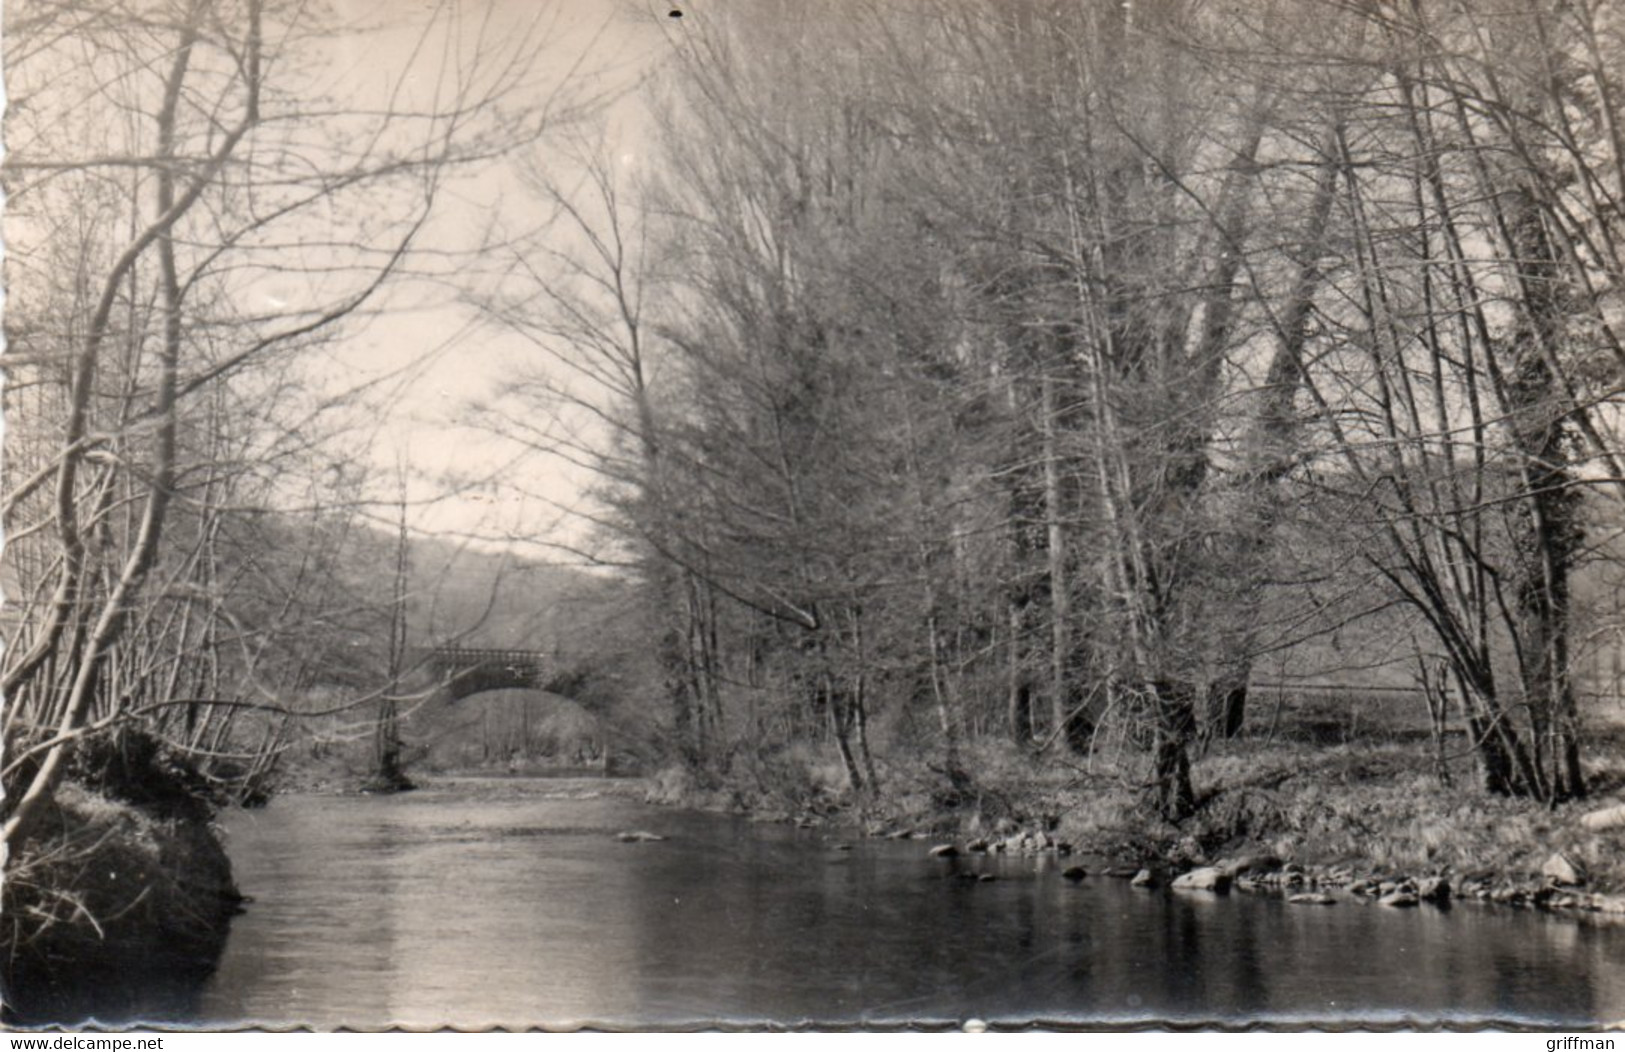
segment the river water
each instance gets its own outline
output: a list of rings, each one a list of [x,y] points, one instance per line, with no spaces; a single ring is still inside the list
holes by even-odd
[[[613,782],[591,779],[468,779],[389,798],[292,796],[226,819],[238,884],[255,900],[235,922],[218,972],[181,1021],[210,1025],[657,1027],[713,1023],[872,1023],[1041,1020],[1088,1025],[1160,1021],[1275,1022],[1487,1022],[1575,1026],[1625,1018],[1625,926],[1470,905],[1401,911],[1348,901],[1331,908],[1291,906],[1271,897],[1235,894],[1219,898],[1134,889],[1104,876],[1068,883],[1052,860],[996,857],[953,862],[929,858],[919,841],[838,841],[832,834],[650,807]],[[634,828],[664,834],[662,842],[621,843],[614,834]],[[955,879],[964,867],[995,873],[994,883]]]

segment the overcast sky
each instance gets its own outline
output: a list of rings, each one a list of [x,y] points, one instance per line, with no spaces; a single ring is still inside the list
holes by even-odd
[[[392,491],[395,462],[404,462],[414,471],[412,523],[421,530],[472,535],[489,541],[542,539],[544,535],[573,544],[582,540],[583,523],[561,518],[559,509],[576,506],[588,477],[554,458],[530,457],[515,463],[519,448],[468,422],[471,404],[493,401],[518,374],[541,365],[541,356],[523,340],[481,319],[476,311],[456,303],[452,290],[407,282],[391,290],[385,312],[327,361],[335,387],[390,375],[388,408],[376,415],[377,440],[373,452],[383,492]],[[649,131],[645,101],[634,85],[652,68],[680,23],[668,17],[672,5],[654,0],[550,0],[540,20],[538,61],[549,77],[572,69],[581,83],[620,94],[617,100],[572,130],[577,137],[602,137],[629,177],[636,174]],[[541,211],[528,201],[508,164],[499,162],[453,186],[425,245],[456,245],[492,227],[509,231],[541,222]],[[341,12],[363,22],[393,21],[394,28],[334,41],[335,78],[362,91],[380,89],[384,70],[400,70],[421,36],[401,5],[365,0],[340,0]],[[538,0],[465,0],[465,32],[488,15],[498,32],[526,32],[537,22]],[[435,476],[480,473],[504,465],[507,484],[436,498]],[[544,159],[566,173],[569,165],[553,143],[542,145]],[[547,547],[526,548],[522,554],[550,557]],[[428,78],[433,67],[419,62],[418,78]]]

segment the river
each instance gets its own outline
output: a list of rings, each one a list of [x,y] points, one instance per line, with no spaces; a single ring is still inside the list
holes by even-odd
[[[931,859],[919,841],[836,840],[835,835],[647,806],[618,783],[592,779],[464,779],[388,798],[293,796],[225,819],[239,885],[254,901],[234,923],[224,956],[208,987],[175,1020],[203,1025],[436,1026],[663,1027],[709,1023],[871,1023],[1044,1020],[1089,1025],[1160,1021],[1274,1022],[1485,1022],[1575,1026],[1625,1018],[1625,926],[1474,905],[1399,911],[1348,900],[1332,908],[1291,906],[1275,898],[1235,893],[1221,898],[1136,889],[1104,876],[1068,883],[1050,858]],[[656,831],[665,841],[623,844],[614,835],[630,828]],[[970,866],[998,875],[994,883],[954,879],[953,870]]]

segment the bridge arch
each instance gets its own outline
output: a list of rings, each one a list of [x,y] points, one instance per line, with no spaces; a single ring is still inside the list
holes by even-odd
[[[543,767],[604,767],[608,747],[600,716],[570,697],[580,680],[560,671],[545,653],[517,649],[441,646],[418,651],[418,674],[431,681],[431,691],[413,717],[421,760],[429,762],[431,770],[469,770],[507,763],[510,770],[540,763]]]
[[[454,702],[482,692],[504,689],[520,689],[551,690],[556,678],[545,655],[534,651],[512,649],[439,646],[428,650],[425,655],[425,668],[441,685],[435,693],[436,699]]]

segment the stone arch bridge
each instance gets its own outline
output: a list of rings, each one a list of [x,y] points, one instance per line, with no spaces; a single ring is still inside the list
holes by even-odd
[[[447,644],[413,649],[412,672],[404,685],[417,700],[409,721],[414,759],[430,761],[429,770],[483,770],[506,760],[510,773],[534,766],[609,770],[608,747],[599,714],[574,699],[582,684],[581,674],[564,671],[546,652],[514,648],[471,647]],[[531,692],[544,692],[555,697],[541,699]],[[517,693],[481,696],[498,690]]]
[[[520,649],[483,648],[444,645],[420,650],[420,667],[438,686],[437,695],[452,702],[483,692],[502,689],[530,689],[558,692],[557,688],[564,686],[564,678],[543,652]]]

